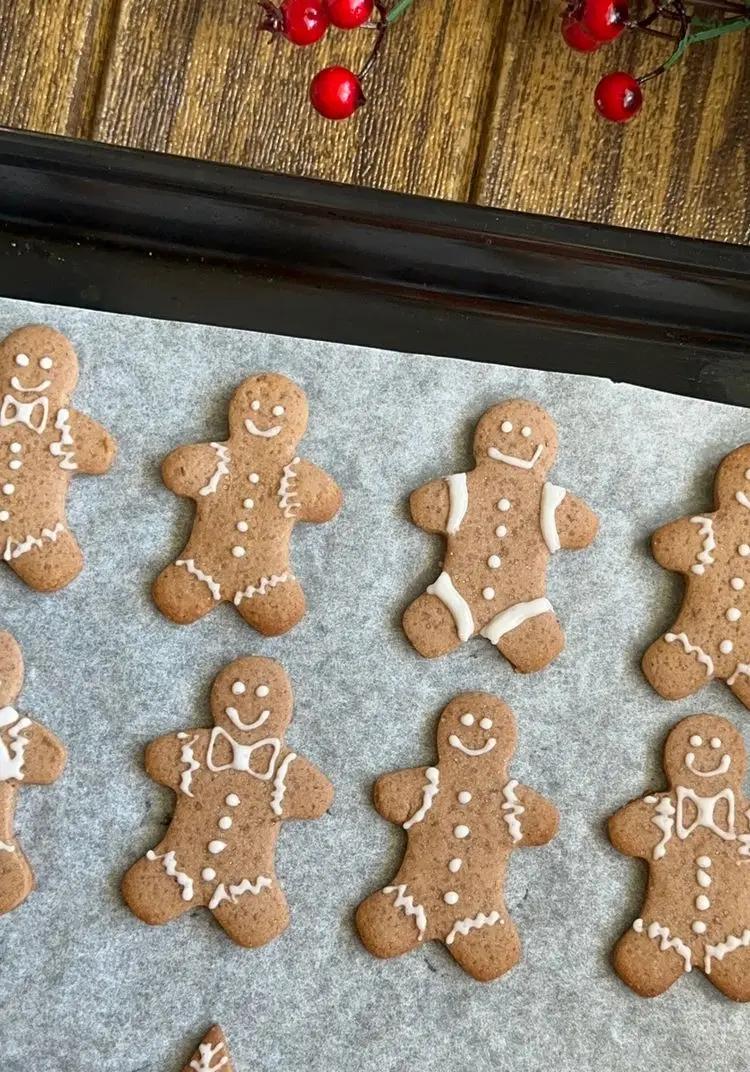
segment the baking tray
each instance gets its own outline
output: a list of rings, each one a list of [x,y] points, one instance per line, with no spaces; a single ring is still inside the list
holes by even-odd
[[[594,374],[716,401],[750,405],[750,254],[746,248],[430,200],[14,131],[0,129],[0,294],[91,308],[539,368]]]

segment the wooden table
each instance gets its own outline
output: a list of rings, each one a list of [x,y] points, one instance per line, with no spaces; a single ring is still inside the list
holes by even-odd
[[[456,200],[737,242],[750,241],[750,33],[694,47],[684,61],[649,87],[643,113],[626,128],[607,124],[593,113],[592,92],[599,75],[614,68],[644,72],[666,55],[663,42],[631,35],[593,57],[569,52],[559,36],[557,0],[420,0],[394,29],[368,86],[369,103],[350,121],[336,125],[319,118],[307,105],[307,85],[315,70],[334,61],[357,67],[370,47],[370,32],[332,33],[320,45],[304,50],[256,31],[258,16],[253,0],[0,0],[0,124]]]

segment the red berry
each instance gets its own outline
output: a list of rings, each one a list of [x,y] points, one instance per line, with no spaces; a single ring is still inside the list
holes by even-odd
[[[310,97],[313,107],[324,117],[333,120],[340,120],[350,117],[365,100],[359,79],[352,71],[340,66],[332,66],[322,70],[315,75],[310,86]]]
[[[596,50],[601,46],[602,42],[592,37],[579,20],[569,16],[563,18],[562,25],[562,34],[563,38],[570,48],[580,52],[592,52]]]
[[[329,19],[324,0],[283,0],[279,7],[269,0],[261,0],[260,6],[266,14],[260,27],[273,33],[280,33],[295,45],[308,46],[318,41],[328,31]]]
[[[624,123],[633,117],[641,109],[643,98],[642,92],[639,82],[631,74],[624,72],[612,72],[601,79],[595,90],[595,103],[598,111],[605,118],[613,122]]]
[[[600,42],[613,41],[623,30],[628,19],[628,7],[627,0],[584,0],[579,13],[584,27],[589,34]]]
[[[327,0],[327,11],[331,23],[338,28],[346,30],[358,27],[368,20],[372,14],[375,0]]]

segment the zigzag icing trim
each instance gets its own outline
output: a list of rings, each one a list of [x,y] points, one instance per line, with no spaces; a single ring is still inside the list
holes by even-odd
[[[277,494],[279,499],[279,507],[287,518],[295,517],[300,505],[299,501],[295,502],[291,501],[294,499],[298,500],[298,496],[293,486],[296,479],[296,471],[292,468],[300,462],[300,457],[294,457],[291,462],[284,466]]]
[[[216,1046],[201,1042],[198,1049],[199,1058],[192,1060],[189,1067],[196,1072],[217,1072],[228,1065],[229,1061],[227,1056],[222,1056],[218,1063],[213,1063],[215,1057],[219,1055],[220,1051],[224,1049],[224,1043],[220,1042]]]
[[[704,965],[704,970],[706,975],[710,975],[711,971],[711,961],[713,957],[719,961],[723,960],[724,956],[742,947],[746,947],[750,946],[750,929],[745,929],[741,936],[729,935],[724,941],[714,945],[706,944],[705,948]]]
[[[659,947],[662,952],[673,948],[683,959],[685,972],[690,972],[692,968],[692,956],[690,948],[678,937],[670,935],[670,929],[654,921],[648,927],[645,932],[650,939],[659,941]],[[644,933],[644,923],[643,918],[639,918],[634,921],[632,928],[636,933]]]
[[[650,821],[662,832],[662,838],[653,850],[653,860],[662,859],[666,853],[666,846],[673,834],[675,808],[669,796],[665,796],[658,800],[655,810],[655,814]],[[646,802],[653,803],[652,799],[644,798]]]
[[[221,597],[220,585],[209,575],[205,573],[197,567],[193,559],[186,559],[182,560],[176,560],[175,565],[185,567],[189,573],[207,585],[215,601],[220,601]]]
[[[272,881],[268,876],[260,875],[253,884],[248,878],[243,880],[238,884],[229,884],[228,891],[224,883],[220,883],[216,888],[208,906],[212,911],[226,899],[236,904],[236,898],[248,892],[258,896],[263,889],[272,886]]]
[[[715,560],[711,553],[716,547],[715,537],[712,518],[701,516],[695,516],[690,518],[691,523],[700,524],[699,534],[703,541],[702,549],[697,555],[697,563],[691,566],[691,571],[697,575],[702,575],[705,571],[706,566],[713,564]]]
[[[233,602],[238,607],[244,598],[251,598],[256,595],[265,595],[271,589],[293,578],[292,574],[285,572],[280,575],[273,575],[270,577],[262,577],[258,585],[254,586],[250,585],[243,591],[239,591],[235,594]]]
[[[283,810],[282,806],[286,788],[285,780],[288,768],[292,761],[298,757],[295,752],[289,752],[277,769],[273,782],[274,789],[271,799],[271,808],[275,815],[281,816]]]
[[[477,916],[456,921],[453,927],[445,939],[445,945],[452,945],[458,935],[465,936],[473,929],[479,929],[485,926],[492,926],[499,922],[502,922],[500,914],[494,909],[488,916],[480,912]]]
[[[415,904],[414,900],[412,895],[406,895],[407,884],[401,884],[397,886],[388,886],[383,889],[383,894],[398,893],[393,903],[395,908],[402,908],[407,917],[414,916],[418,932],[418,941],[422,941],[427,925],[427,918],[424,907],[420,904]]]
[[[515,793],[515,790],[519,784],[517,780],[511,779],[503,789],[504,803],[502,804],[503,818],[507,825],[513,842],[515,843],[521,840],[523,835],[521,825],[519,820],[520,815],[524,813],[525,809],[520,803]]]
[[[8,562],[16,559],[35,548],[41,548],[46,540],[55,543],[59,535],[66,531],[62,522],[57,522],[53,529],[43,528],[39,538],[29,535],[21,543],[8,537],[2,559]]]
[[[229,466],[230,456],[228,448],[223,444],[215,442],[211,442],[211,446],[215,451],[217,458],[215,470],[207,484],[198,491],[200,495],[205,496],[215,493],[223,476],[229,475]]]
[[[69,421],[69,411],[65,408],[60,408],[55,419],[55,427],[61,434],[59,440],[51,443],[49,449],[52,455],[59,458],[58,467],[65,470],[77,470],[78,466],[74,459],[74,449],[64,449],[74,447],[74,440],[71,433]]]
[[[703,664],[706,668],[706,676],[709,677],[713,676],[714,670],[713,660],[700,646],[691,644],[684,632],[676,634],[670,632],[665,634],[665,642],[670,643],[679,642],[687,654],[696,654],[699,663]]]
[[[189,901],[193,899],[194,893],[193,880],[184,872],[178,870],[176,862],[176,855],[173,850],[161,855],[156,854],[153,850],[148,850],[146,854],[147,859],[151,861],[162,861],[162,865],[167,875],[174,878],[182,890],[181,896],[184,901]]]
[[[414,814],[407,821],[403,823],[403,829],[409,830],[411,826],[422,821],[432,806],[435,797],[439,791],[439,772],[438,768],[431,767],[426,769],[425,773],[427,781],[423,788],[423,793],[422,804]]]
[[[200,769],[200,764],[196,759],[192,750],[192,747],[198,739],[198,733],[193,738],[182,745],[180,753],[181,762],[187,766],[187,769],[182,772],[180,782],[180,788],[183,793],[190,797],[194,797],[190,789],[192,781],[192,776],[195,771]],[[188,733],[181,732],[176,735],[181,740],[186,740]]]

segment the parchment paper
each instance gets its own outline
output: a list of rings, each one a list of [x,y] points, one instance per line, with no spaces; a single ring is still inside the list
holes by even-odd
[[[592,379],[0,300],[0,331],[43,320],[69,334],[79,350],[82,373],[74,404],[105,424],[118,438],[121,453],[110,476],[74,480],[68,513],[87,555],[85,573],[58,596],[35,595],[2,570],[2,621],[22,644],[29,674],[19,706],[58,733],[71,750],[68,770],[56,786],[22,790],[16,824],[39,881],[25,905],[0,920],[0,1067],[11,1072],[177,1072],[196,1039],[216,1019],[227,1032],[239,1072],[531,1070],[737,1069],[746,1065],[750,1008],[733,1005],[695,971],[657,1001],[640,1000],[618,981],[607,960],[614,941],[637,914],[645,877],[640,864],[614,852],[603,833],[607,815],[636,794],[662,785],[659,756],[665,731],[683,714],[705,709],[728,714],[749,734],[750,716],[719,683],[683,703],[666,703],[651,691],[637,669],[641,650],[671,622],[680,584],[650,558],[646,538],[660,522],[710,508],[713,471],[723,455],[750,436],[748,411]],[[297,711],[287,741],[330,775],[338,791],[332,814],[322,821],[284,825],[277,865],[293,911],[292,927],[278,941],[255,953],[233,945],[204,910],[151,929],[127,912],[117,891],[124,869],[157,840],[172,811],[172,796],[142,773],[143,745],[161,733],[207,724],[209,682],[226,661],[251,652],[280,658],[294,684]],[[433,761],[436,715],[453,694],[469,689],[488,689],[504,697],[517,714],[521,736],[512,774],[554,799],[562,814],[561,832],[549,846],[513,854],[507,899],[525,944],[523,962],[497,984],[476,984],[435,943],[387,963],[366,954],[353,931],[352,912],[363,896],[387,882],[401,858],[403,834],[370,807],[371,782],[381,772]],[[411,650],[398,627],[402,608],[437,575],[441,542],[418,531],[406,517],[407,493],[426,480],[470,467],[472,426],[488,405],[518,393],[546,405],[559,423],[560,451],[550,478],[583,496],[601,515],[601,535],[588,553],[559,553],[551,564],[549,594],[568,634],[565,653],[544,673],[522,678],[481,639],[438,661],[424,661]],[[224,437],[227,400],[239,380],[260,369],[279,369],[301,383],[310,398],[311,422],[300,452],[333,473],[346,493],[345,509],[332,525],[296,527],[292,561],[309,597],[309,614],[289,635],[271,640],[256,636],[227,605],[188,628],[169,624],[150,603],[149,584],[182,546],[192,508],[162,487],[157,466],[174,445]]]

